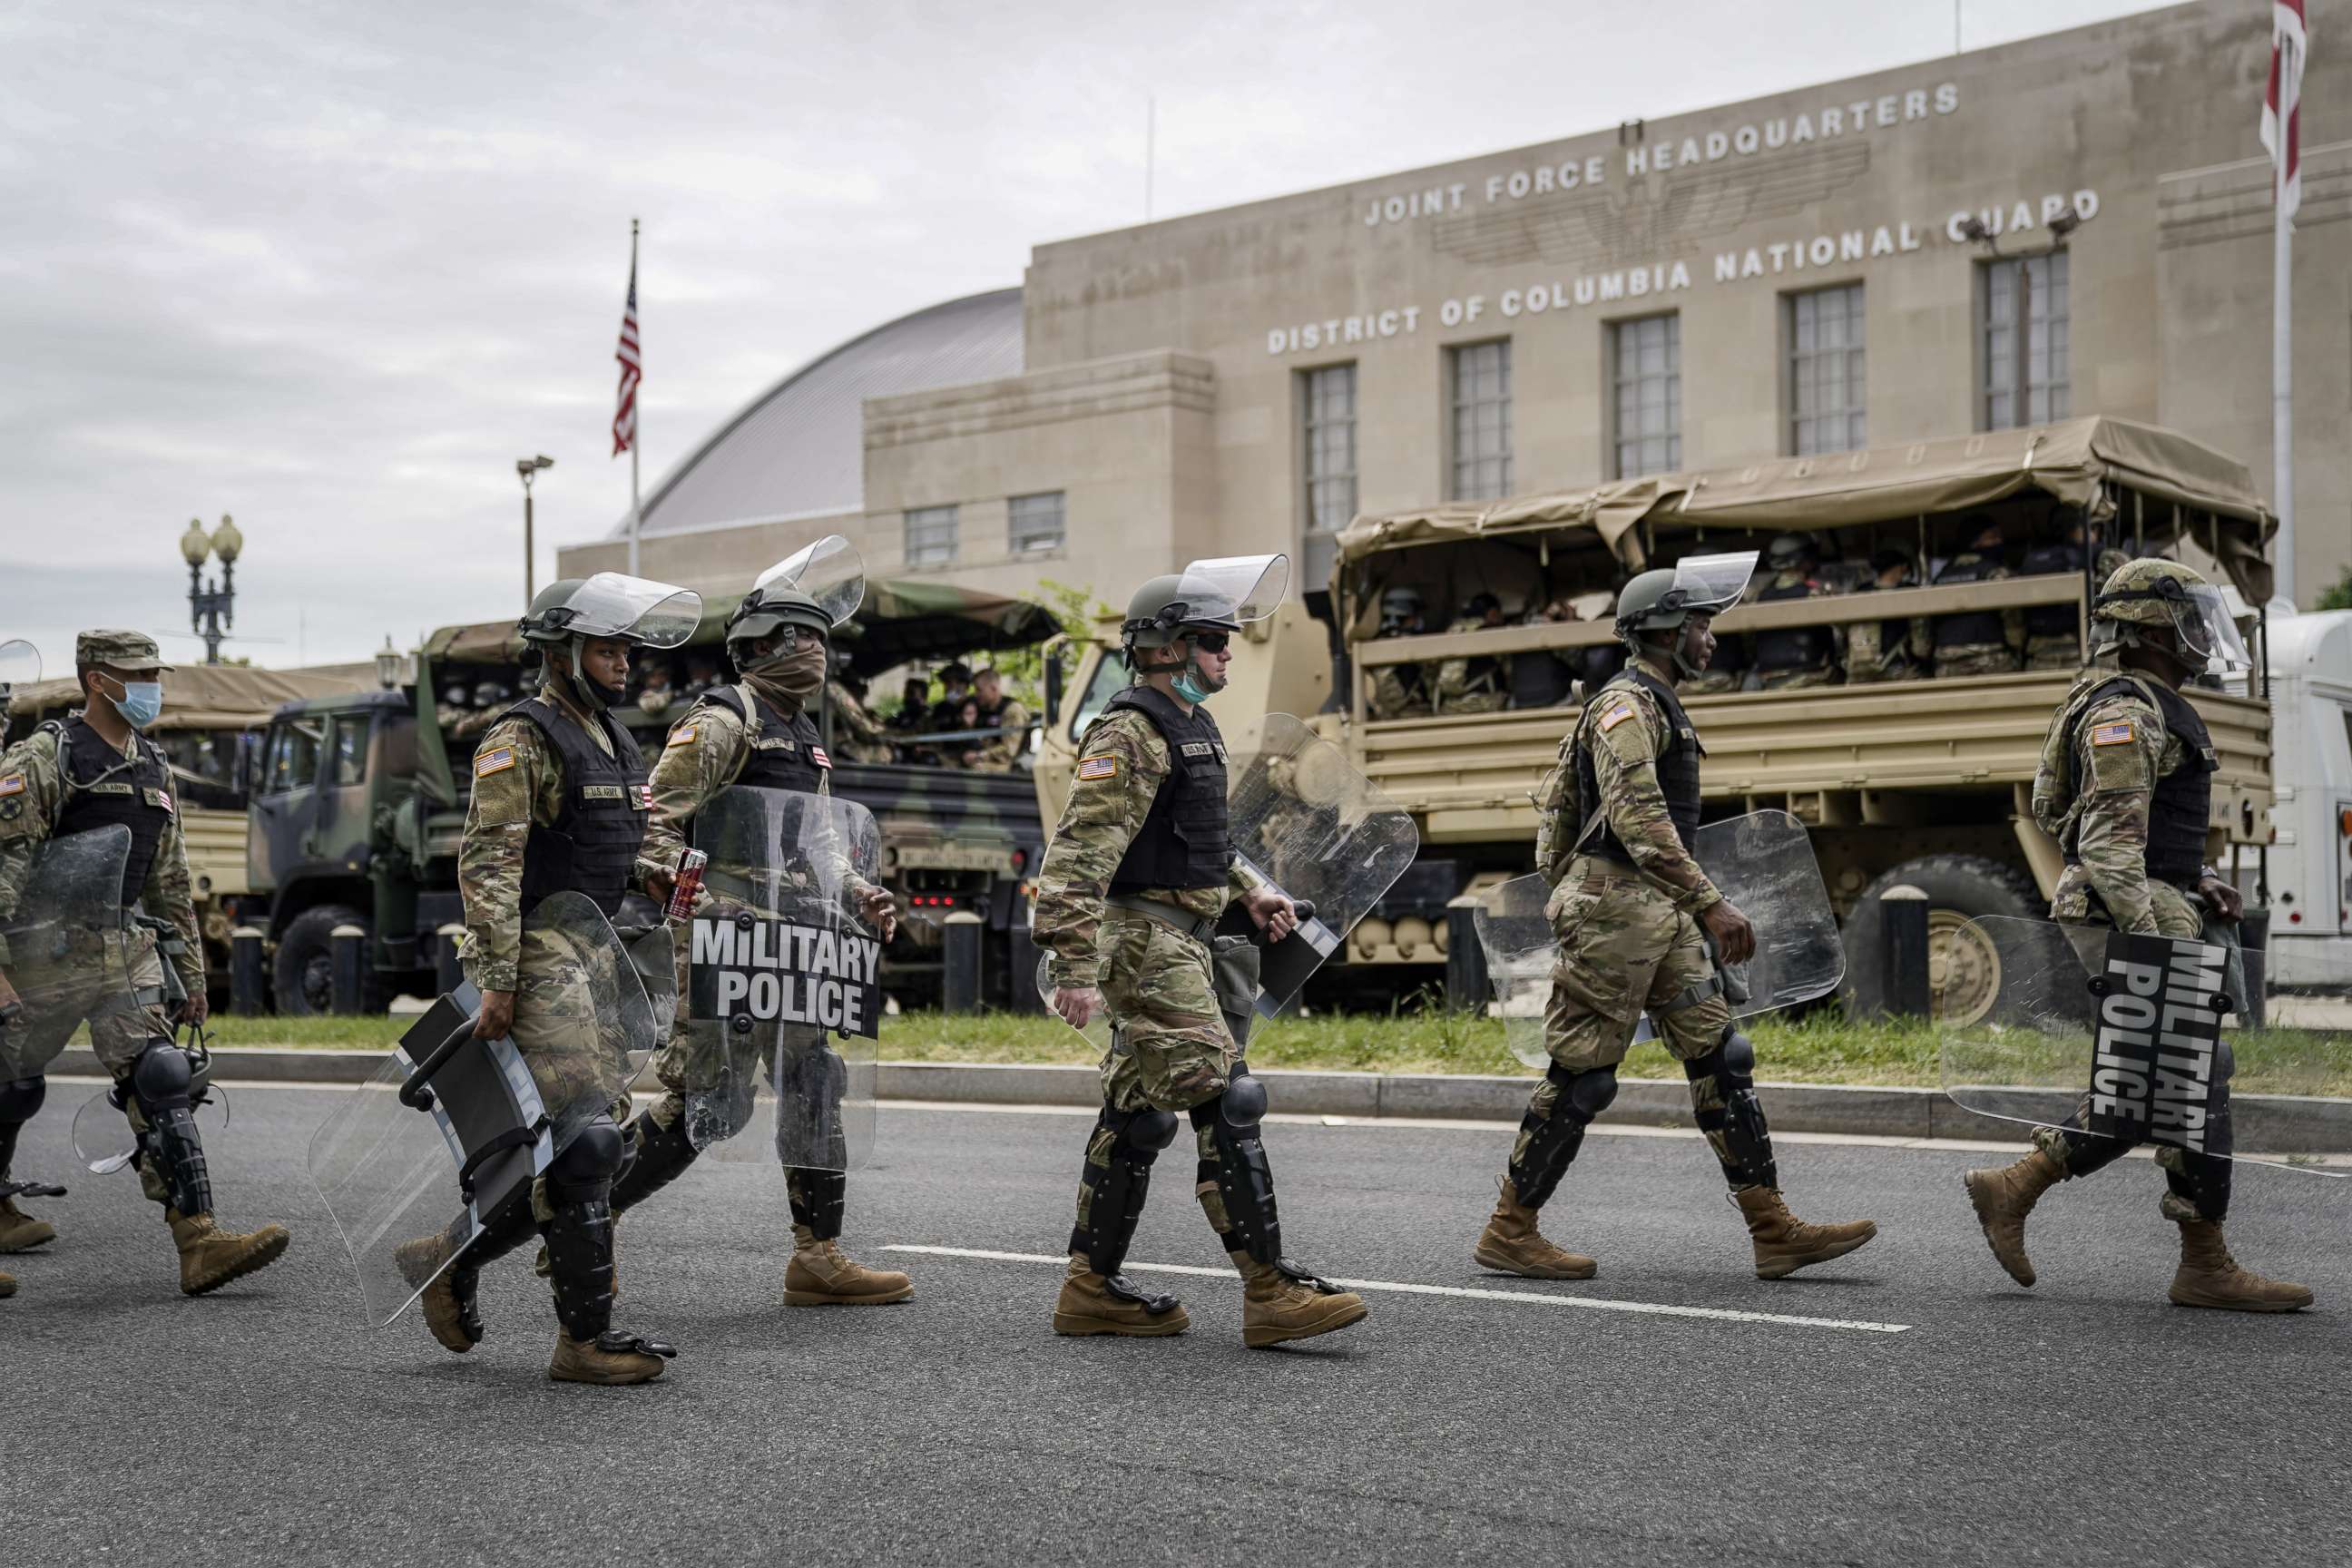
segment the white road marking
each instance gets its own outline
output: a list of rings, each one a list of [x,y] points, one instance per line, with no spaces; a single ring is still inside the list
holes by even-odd
[[[1405,1293],[1596,1310],[1892,1334],[1908,1331],[1912,1325],[1556,1295],[1527,1290],[1505,1290],[1376,1280],[1335,1279],[1331,1282],[1357,1291]],[[886,1245],[880,1250],[980,1260],[1067,1266],[1067,1257],[920,1245]],[[1234,1270],[1207,1267],[1129,1262],[1124,1266],[1128,1271],[1238,1279]]]

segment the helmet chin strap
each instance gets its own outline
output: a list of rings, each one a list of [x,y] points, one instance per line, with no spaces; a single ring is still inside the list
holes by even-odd
[[[616,705],[625,698],[625,688],[617,693],[603,688],[590,679],[585,669],[586,637],[575,633],[569,640],[572,658],[568,679],[574,693],[591,711],[605,710]]]

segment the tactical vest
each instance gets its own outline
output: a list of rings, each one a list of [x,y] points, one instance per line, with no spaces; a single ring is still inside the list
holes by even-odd
[[[2000,645],[2006,642],[2006,630],[2000,611],[1975,611],[1937,617],[1932,631],[1936,649]],[[2001,566],[1997,557],[1967,552],[1952,559],[1935,580],[1937,586],[1986,581]]]
[[[1002,695],[993,705],[979,705],[978,715],[981,726],[1001,728],[1003,714],[1011,705],[1013,699]]]
[[[2082,552],[2071,544],[2063,542],[2039,546],[2026,552],[2021,569],[2024,575],[2079,574],[2084,566]],[[2038,637],[2074,637],[2079,633],[2078,616],[2074,607],[2067,605],[2033,605],[2025,610],[2024,623],[2028,635]]]
[[[1911,623],[1904,617],[1877,622],[1877,638],[1876,652],[1883,661],[1888,649],[1904,649],[1903,661],[1906,665],[1912,660],[1908,645]],[[1874,584],[1866,584],[1858,592],[1868,593],[1886,591],[1880,588]]]
[[[539,697],[513,705],[503,717],[521,717],[532,722],[557,750],[562,767],[563,802],[552,825],[530,824],[526,842],[520,907],[526,916],[545,898],[569,889],[588,896],[608,916],[616,913],[629,887],[650,810],[649,773],[637,745],[626,730],[606,714],[594,715],[614,748],[610,755],[570,716]]]
[[[2143,851],[2143,868],[2147,878],[2184,888],[2193,887],[2202,873],[2210,813],[2211,781],[2219,762],[2204,721],[2187,699],[2160,680],[2139,682],[2120,675],[2093,689],[2077,707],[2067,737],[2067,756],[2079,766],[2081,726],[2093,706],[2116,692],[2152,694],[2168,734],[2182,743],[2185,754],[2180,766],[2156,781],[2151,794],[2147,834]],[[2079,864],[2079,814],[2062,846],[2067,864]]]
[[[1110,890],[1119,893],[1223,886],[1227,879],[1231,857],[1228,832],[1226,751],[1219,729],[1203,706],[1187,715],[1171,697],[1146,684],[1123,689],[1107,704],[1105,714],[1129,709],[1143,713],[1168,744],[1172,768],[1155,795],[1143,823],[1114,872]]]
[[[1516,709],[1536,709],[1554,706],[1570,694],[1570,668],[1555,654],[1539,648],[1517,655],[1510,663],[1511,706]]]
[[[1833,645],[1829,628],[1822,626],[1772,628],[1754,635],[1755,668],[1763,672],[1826,668],[1831,662]],[[1759,603],[1810,598],[1816,584],[1810,580],[1801,580],[1791,584],[1769,586],[1756,595]]]
[[[816,726],[803,710],[787,716],[760,694],[740,686],[713,688],[706,699],[724,707],[747,723],[749,753],[742,769],[731,782],[743,786],[814,794],[824,789],[831,764]]]
[[[163,834],[175,814],[169,771],[161,749],[145,736],[133,734],[134,758],[127,761],[79,714],[41,726],[58,737],[59,760],[68,787],[64,804],[51,835],[60,838],[120,824],[130,830],[131,841],[121,892],[121,906],[126,909],[138,900],[156,859]]]
[[[1596,813],[1603,803],[1592,754],[1591,727],[1609,691],[1636,683],[1657,700],[1670,730],[1667,744],[1654,763],[1659,784],[1678,838],[1686,852],[1692,851],[1700,811],[1700,763],[1705,753],[1695,729],[1671,687],[1641,667],[1634,666],[1587,705],[1586,719],[1580,721],[1575,752],[1580,808]],[[1585,842],[1584,849],[1629,866],[1635,864],[1630,852],[1612,831],[1605,816],[1600,816],[1593,837]]]

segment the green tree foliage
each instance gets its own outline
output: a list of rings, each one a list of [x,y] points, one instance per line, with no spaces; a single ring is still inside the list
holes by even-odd
[[[2352,565],[2347,565],[2335,584],[2322,593],[2315,608],[2320,611],[2352,609]]]

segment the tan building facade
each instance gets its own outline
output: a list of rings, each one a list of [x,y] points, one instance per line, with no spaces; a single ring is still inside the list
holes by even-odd
[[[987,296],[1001,325],[1018,310],[1017,371],[858,398],[863,489],[829,505],[761,509],[740,486],[709,516],[649,504],[642,563],[648,574],[720,590],[822,531],[850,532],[878,575],[926,574],[1003,591],[1055,579],[1119,602],[1135,580],[1197,555],[1287,548],[1311,590],[1329,569],[1326,536],[1357,512],[1564,488],[1655,470],[1763,464],[2095,412],[2175,426],[2271,474],[2272,205],[2256,126],[2268,60],[2270,7],[2246,0],[2212,0],[1848,80],[1362,182],[1036,247],[1019,295]],[[2352,557],[2352,55],[2323,45],[2352,35],[2352,0],[2314,0],[2294,285],[2297,599],[2307,606]],[[613,539],[562,552],[566,574],[619,566],[624,546]],[[687,465],[724,465],[739,419]]]

